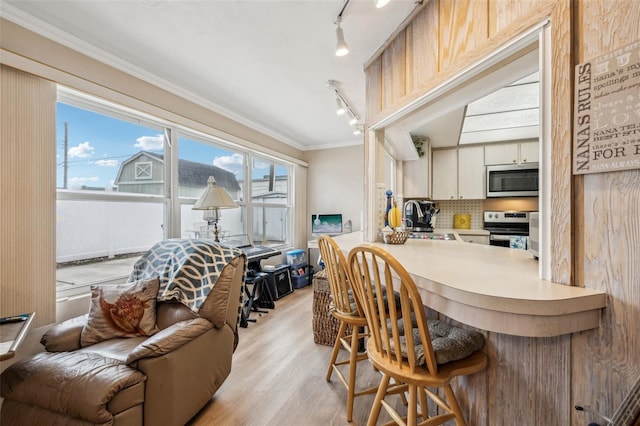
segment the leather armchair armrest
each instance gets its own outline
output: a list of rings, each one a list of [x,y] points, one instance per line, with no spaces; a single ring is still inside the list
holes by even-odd
[[[196,318],[192,320],[183,321],[176,323],[169,327],[164,329],[150,337],[135,347],[127,357],[126,364],[130,365],[143,358],[158,357],[166,354],[180,347],[214,327],[211,322],[203,318]]]
[[[42,337],[40,343],[43,344],[48,352],[64,352],[73,351],[81,348],[80,340],[82,331],[87,319],[87,315],[76,317],[55,325],[45,332]]]

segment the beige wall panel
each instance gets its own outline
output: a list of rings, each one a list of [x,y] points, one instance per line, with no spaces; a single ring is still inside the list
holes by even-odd
[[[438,54],[438,37],[439,31],[437,15],[438,1],[432,0],[422,9],[407,28],[406,33],[407,56],[406,63],[406,71],[407,93],[410,93],[424,86],[427,81],[437,73],[439,69]]]
[[[439,28],[440,34],[439,56],[442,70],[450,66],[455,66],[458,59],[467,52],[471,52],[476,46],[485,42],[488,37],[488,0],[452,0],[450,1],[441,1],[439,16],[440,24]]]
[[[380,56],[370,64],[365,70],[366,82],[366,96],[367,100],[366,111],[366,120],[376,115],[382,111],[382,99],[383,95],[382,74],[382,56]]]
[[[557,3],[549,3],[544,7],[540,7],[495,36],[490,40],[485,38],[483,42],[478,42],[475,48],[461,56],[457,59],[454,66],[445,67],[439,58],[439,71],[429,76],[424,73],[420,78],[424,83],[419,87],[407,92],[404,98],[393,107],[387,107],[374,113],[371,103],[375,104],[377,100],[374,93],[367,92],[368,113],[366,118],[368,123],[374,123],[385,118],[396,110],[399,105],[406,105],[430,90],[442,84],[449,79],[454,77],[461,69],[471,66],[489,55],[498,48],[532,27],[537,25],[550,15]],[[427,4],[423,11],[430,15],[420,18],[433,22],[437,22],[439,27],[443,25],[443,21],[439,17],[438,7],[429,8],[430,5],[442,4],[434,0]],[[411,48],[417,50],[431,49],[436,48],[440,51],[440,46],[418,46],[418,40],[411,36]],[[410,59],[404,59],[407,65],[407,76],[416,75],[416,64]],[[384,51],[376,58],[371,60],[368,69],[381,60]],[[436,37],[436,43],[441,44],[442,40]],[[568,20],[564,25],[568,28],[570,23]],[[463,32],[463,28],[459,28],[458,32]],[[413,62],[412,69],[408,68]],[[430,39],[428,43],[434,43]],[[566,79],[566,74],[562,77]],[[438,34],[443,33],[439,30]]]
[[[311,216],[315,214],[321,214],[342,213],[344,222],[351,219],[353,231],[360,230],[362,225],[361,220],[364,208],[364,148],[361,144],[354,146],[330,149],[307,151],[305,157],[308,163],[308,179],[307,192],[314,195],[307,198],[306,210],[308,214],[304,220],[307,225],[307,240],[312,238],[310,225]]]
[[[572,401],[569,392],[570,335],[550,338],[526,338],[490,333],[485,349],[490,357],[487,388],[488,396],[488,425],[495,426],[528,425],[568,425]]]
[[[382,71],[384,76],[383,103],[383,108],[388,108],[398,103],[406,93],[406,54],[405,31],[401,31],[382,55]]]
[[[581,196],[576,209],[578,240],[576,255],[579,269],[576,274],[580,285],[606,291],[609,295],[609,306],[603,313],[600,329],[576,335],[572,342],[573,400],[592,406],[606,415],[612,417],[640,373],[640,254],[640,170],[583,175],[576,183]],[[576,63],[581,63],[640,39],[640,2],[634,1],[591,0],[581,2],[576,14],[579,31],[576,41]],[[585,425],[585,416],[575,412],[571,425]]]
[[[0,204],[0,317],[35,311],[34,327],[55,321],[55,184],[56,180],[55,169],[56,148],[55,115],[56,89],[53,83],[5,66],[0,66],[1,94],[0,99],[1,118],[0,133],[2,152],[0,159],[0,192],[2,200]]]
[[[572,179],[572,159],[571,155],[573,114],[572,116],[573,89],[572,80],[566,77],[573,75],[573,65],[571,61],[571,8],[569,0],[557,0],[551,14],[552,21],[551,28],[553,44],[551,51],[552,86],[551,111],[552,122],[551,135],[551,140],[547,141],[551,148],[551,175],[552,180],[551,207],[551,228],[553,237],[551,241],[551,278],[554,283],[572,284],[572,216],[569,212],[573,210]]]
[[[542,6],[546,7],[557,0],[489,0],[489,35],[490,37],[516,22]]]

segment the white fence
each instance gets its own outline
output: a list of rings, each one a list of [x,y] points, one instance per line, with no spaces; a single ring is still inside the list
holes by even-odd
[[[60,263],[105,257],[110,258],[119,255],[145,251],[158,241],[164,238],[164,203],[95,201],[81,200],[57,200],[56,261]],[[287,218],[287,207],[256,208],[254,212],[254,224],[256,244],[268,241],[277,243],[286,241]],[[181,235],[184,239],[199,236],[200,227],[207,224],[203,218],[203,211],[193,211],[190,205],[183,205],[181,211]],[[242,234],[246,232],[243,223],[245,215],[242,209],[222,210],[220,224],[221,236]]]

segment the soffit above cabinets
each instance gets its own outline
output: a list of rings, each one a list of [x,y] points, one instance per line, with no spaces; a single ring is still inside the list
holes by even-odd
[[[534,49],[508,63],[454,89],[428,104],[400,119],[385,128],[385,137],[399,155],[396,159],[408,160],[415,159],[412,155],[402,156],[409,148],[413,149],[411,141],[420,138],[429,138],[432,148],[454,147],[460,144],[480,144],[525,139],[534,139],[538,137],[539,115],[539,93],[538,50]],[[397,150],[398,145],[405,147]]]

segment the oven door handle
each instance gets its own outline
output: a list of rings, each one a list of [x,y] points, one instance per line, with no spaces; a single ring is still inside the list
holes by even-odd
[[[493,241],[509,241],[510,239],[510,235],[497,235],[491,234],[490,236],[490,240]]]

